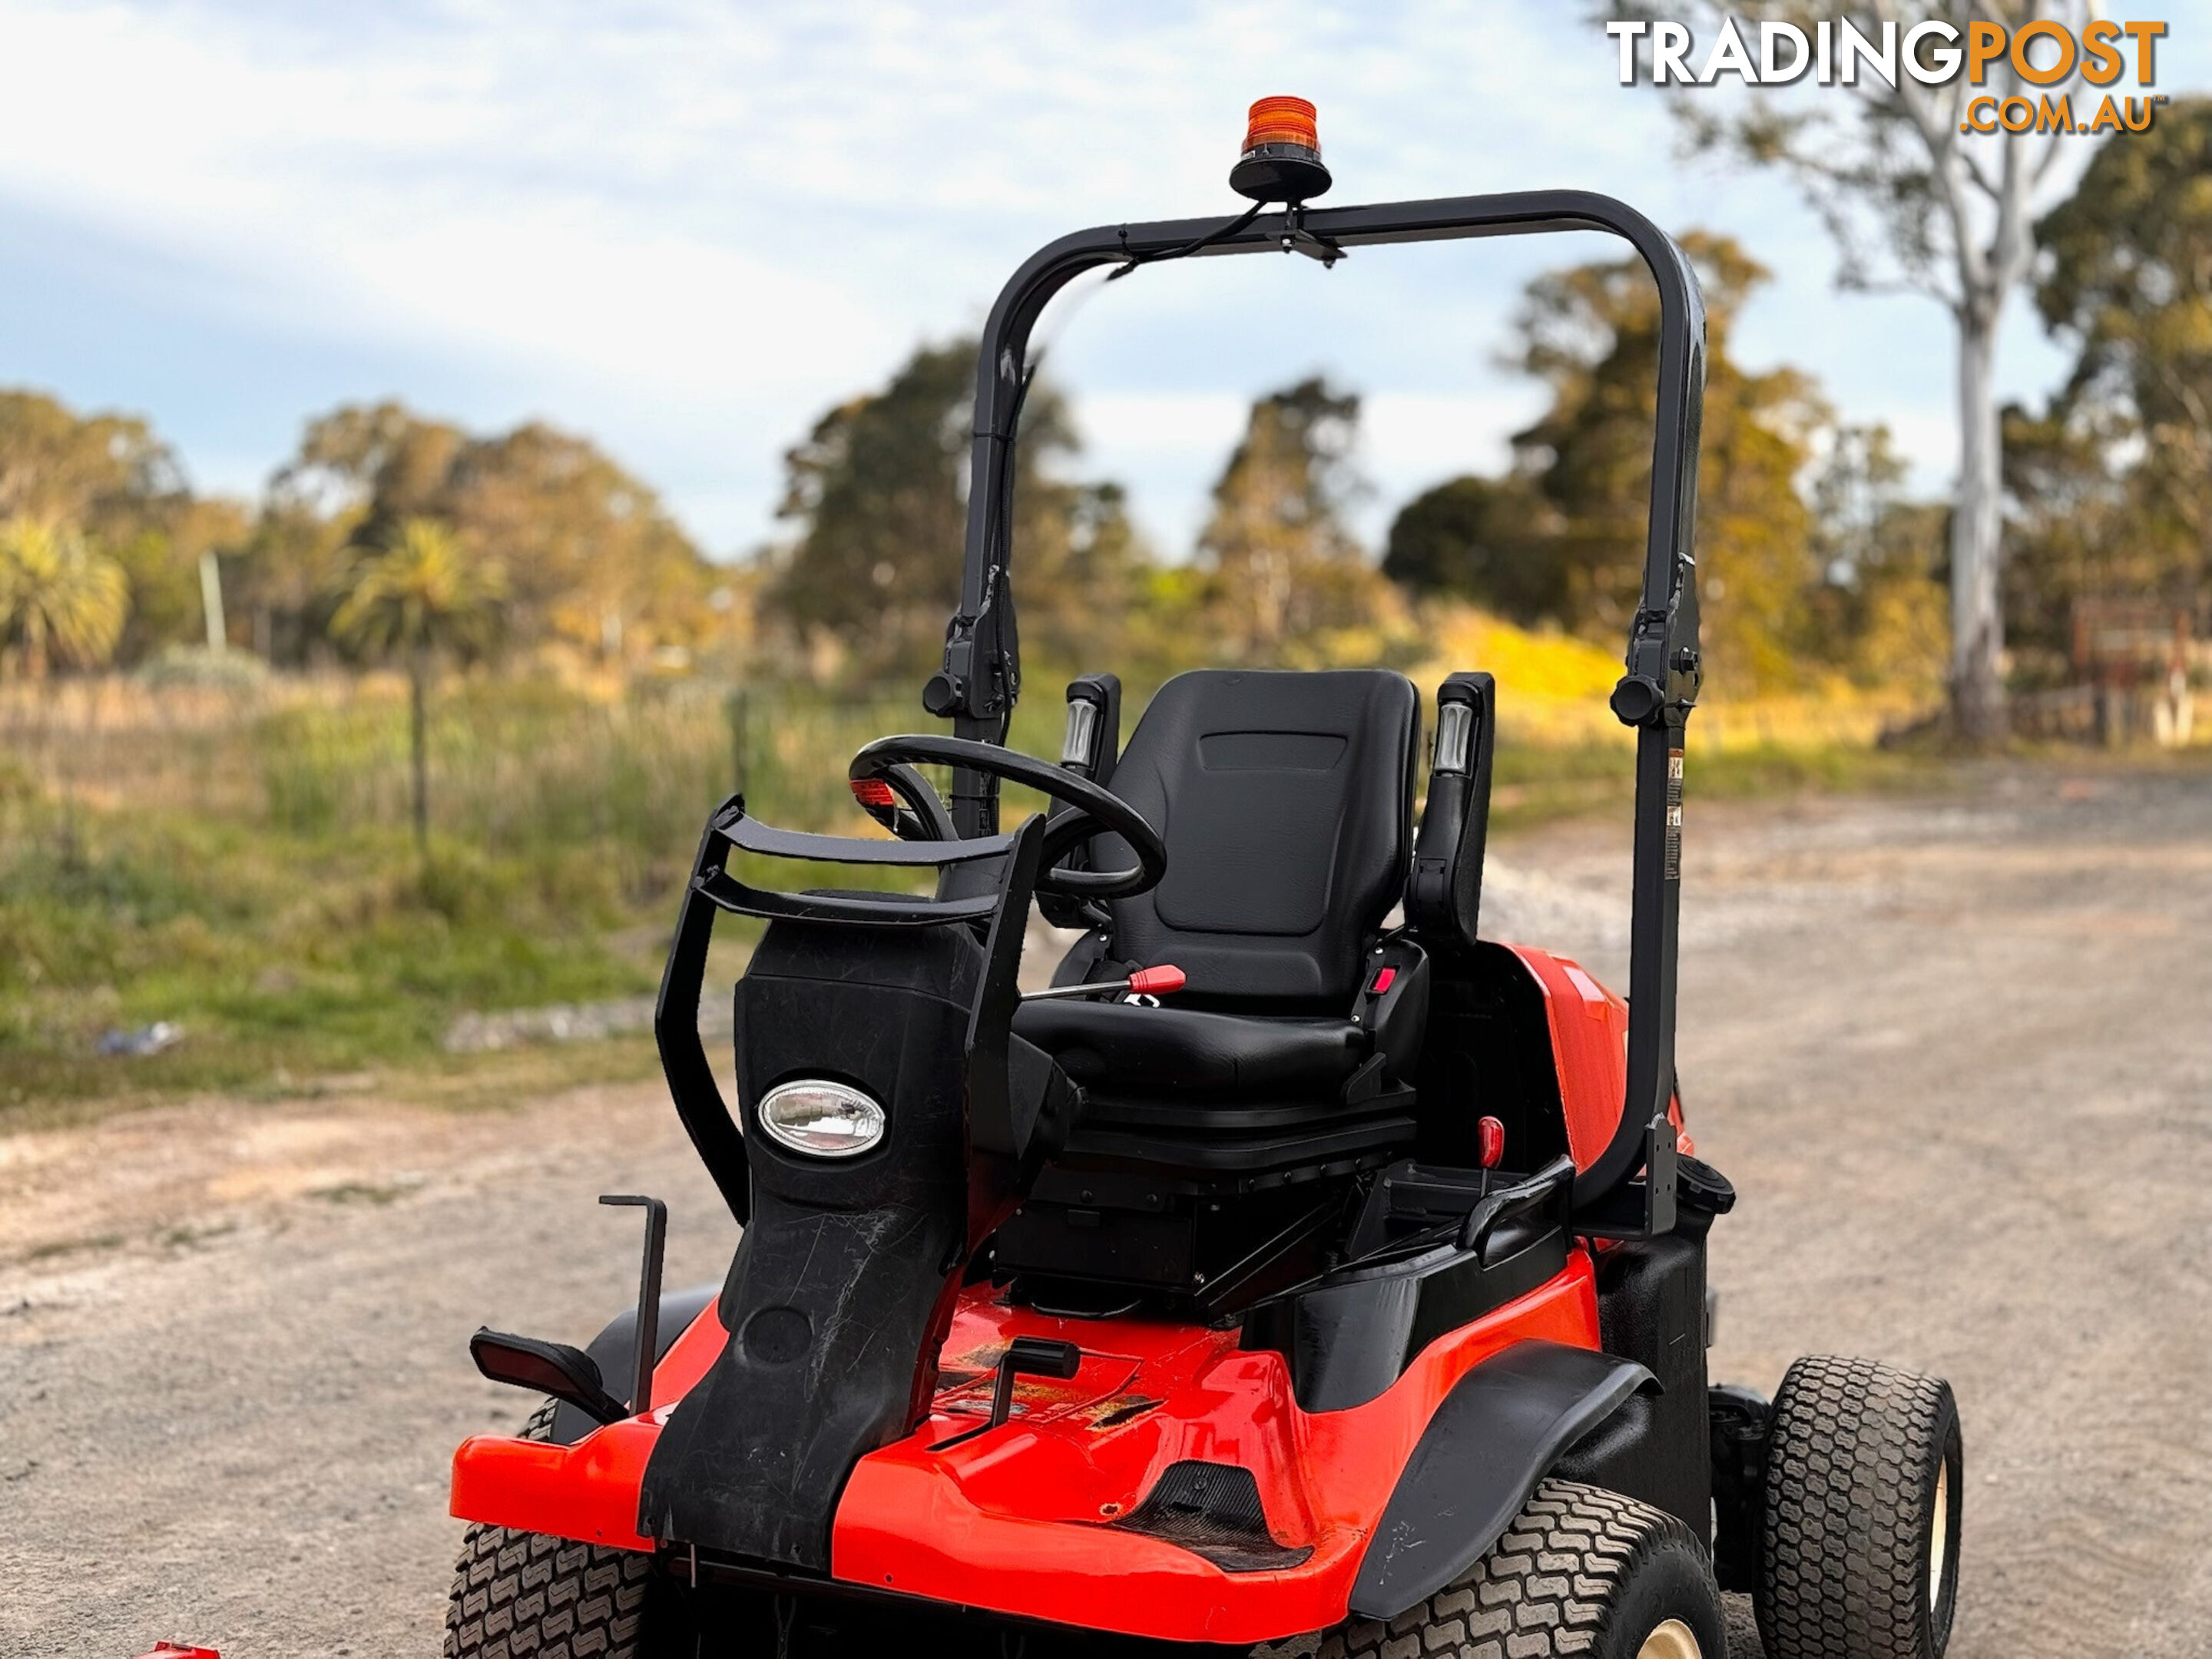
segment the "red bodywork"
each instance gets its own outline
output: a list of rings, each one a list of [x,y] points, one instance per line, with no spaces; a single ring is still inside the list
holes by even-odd
[[[1152,1319],[1063,1320],[1008,1306],[986,1285],[963,1291],[945,1347],[933,1414],[905,1438],[863,1457],[848,1480],[832,1527],[832,1577],[844,1582],[1010,1614],[1173,1640],[1249,1643],[1323,1627],[1343,1618],[1364,1552],[1412,1451],[1441,1401],[1473,1367],[1516,1341],[1534,1338],[1594,1348],[1600,1345],[1592,1257],[1578,1243],[1562,1272],[1543,1286],[1431,1343],[1389,1389],[1360,1407],[1312,1414],[1297,1407],[1281,1355],[1240,1349],[1237,1333]],[[710,1307],[666,1352],[655,1372],[653,1413],[609,1425],[567,1447],[491,1437],[467,1440],[455,1455],[451,1510],[459,1517],[644,1552],[653,1546],[635,1530],[643,1473],[667,1411],[711,1367],[727,1336]],[[1625,1095],[1626,1008],[1571,961],[1515,947],[1544,993],[1571,1153],[1583,1167],[1607,1144]],[[1287,1570],[1231,1573],[1179,1547],[1118,1526],[1170,1464],[1186,1459],[1234,1463],[1253,1470],[1274,1540],[1311,1553]],[[992,1370],[1010,1341],[1024,1334],[1072,1341],[1083,1350],[1079,1372],[1068,1381],[1021,1377],[1010,1422],[940,1451],[931,1449],[988,1415]]]

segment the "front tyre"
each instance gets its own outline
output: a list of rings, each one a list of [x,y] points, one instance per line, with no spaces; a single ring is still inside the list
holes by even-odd
[[[1427,1601],[1386,1622],[1353,1621],[1324,1632],[1255,1650],[1255,1659],[1311,1655],[1316,1659],[1390,1659],[1418,1654],[1424,1659],[1547,1659],[1571,1655],[1593,1659],[1726,1659],[1723,1607],[1705,1553],[1680,1521],[1640,1502],[1576,1482],[1546,1480],[1495,1546],[1471,1571]]]
[[[641,1659],[653,1563],[648,1555],[478,1523],[469,1528],[458,1565],[447,1618],[443,1659]],[[556,1407],[549,1401],[529,1418],[518,1437],[549,1440]]]
[[[1954,1623],[1963,1492],[1962,1449],[1957,1407],[1948,1382],[1861,1359],[1810,1355],[1792,1364],[1775,1400],[1768,1454],[1764,1536],[1755,1609],[1766,1659],[1942,1659]]]

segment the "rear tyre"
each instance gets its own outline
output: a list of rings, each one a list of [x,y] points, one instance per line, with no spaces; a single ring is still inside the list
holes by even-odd
[[[1948,1643],[1955,1605],[1963,1489],[1961,1431],[1948,1382],[1860,1359],[1811,1355],[1792,1364],[1774,1401],[1756,1613],[1766,1659],[1940,1659]]]
[[[1424,1659],[1547,1659],[1571,1655],[1593,1659],[1726,1659],[1723,1607],[1705,1553],[1680,1521],[1649,1505],[1598,1488],[1553,1479],[1545,1482],[1492,1550],[1469,1572],[1424,1603],[1386,1622],[1354,1621],[1317,1634],[1255,1649],[1255,1659],[1393,1659],[1418,1655]]]
[[[443,1659],[643,1659],[646,1606],[651,1587],[652,1559],[637,1552],[611,1549],[550,1536],[476,1523],[467,1533],[457,1567],[447,1620]],[[549,1440],[556,1407],[550,1401],[530,1417],[518,1437]]]

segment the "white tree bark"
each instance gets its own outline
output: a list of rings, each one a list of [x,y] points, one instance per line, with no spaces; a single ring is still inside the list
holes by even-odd
[[[2008,295],[2027,276],[2034,250],[2032,215],[2036,196],[2070,141],[2050,133],[1984,130],[1966,118],[1974,98],[2005,99],[2032,92],[2002,54],[1973,83],[1961,72],[1932,85],[1904,70],[1893,83],[1863,73],[1855,86],[1869,120],[1862,127],[1836,116],[1834,91],[1800,84],[1794,126],[1736,129],[1752,161],[1790,167],[1804,182],[1844,253],[1846,285],[1911,289],[1942,301],[1956,324],[1959,471],[1949,545],[1953,608],[1952,707],[1957,735],[1977,745],[2002,738],[2005,729],[2001,595],[2002,455],[1994,364]],[[1649,0],[1613,0],[1615,15],[1644,18],[1692,10],[1707,29],[1741,15],[1826,28],[1837,15],[1852,13],[1869,40],[1888,24],[1900,40],[1923,21],[1998,23],[2010,30],[2054,21],[2076,37],[2100,9],[2100,0],[1856,0],[1855,4],[1815,7],[1805,0],[1685,0],[1673,7]],[[1859,266],[1859,250],[1869,227],[1888,239],[1893,279],[1877,284]],[[1706,142],[1727,128],[1698,118]]]
[[[1928,149],[1939,210],[1947,222],[1954,268],[1948,302],[1958,330],[1956,386],[1959,412],[1959,476],[1949,541],[1952,611],[1951,697],[1955,733],[1971,744],[1991,744],[2006,735],[2002,604],[2002,441],[1994,369],[2000,329],[2009,294],[2027,275],[2034,252],[2031,214],[2033,196],[2060,151],[2054,138],[2027,132],[2000,134],[1985,149],[1997,152],[1994,172],[1960,143],[1961,115],[1975,89],[1961,78],[1933,92],[1904,74],[1892,96]],[[2081,0],[2030,0],[2021,22],[2054,18],[2076,28],[2089,15]],[[2008,63],[1995,67],[1989,91],[2000,98],[2023,90]],[[1910,22],[1898,0],[1875,0],[1874,12],[1883,21]]]
[[[1953,709],[1960,737],[1971,743],[1989,743],[2002,738],[2006,725],[2002,668],[2003,624],[2000,601],[2002,449],[1994,379],[1997,334],[2004,296],[2000,293],[1991,305],[1972,312],[1962,306],[1958,313],[1957,386],[1960,444],[1956,503],[1950,530]]]

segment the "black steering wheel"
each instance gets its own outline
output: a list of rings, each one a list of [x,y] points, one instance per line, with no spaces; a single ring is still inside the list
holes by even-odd
[[[856,797],[872,817],[907,839],[957,839],[951,818],[936,792],[914,767],[916,763],[969,769],[1030,787],[1073,809],[1049,820],[1042,850],[1036,891],[1096,901],[1128,896],[1155,887],[1166,872],[1167,852],[1159,834],[1133,808],[1103,787],[1059,766],[992,744],[935,734],[882,737],[858,750],[848,770]],[[1105,831],[1118,836],[1133,849],[1138,863],[1128,869],[1103,872],[1057,868],[1058,861],[1076,846]]]

